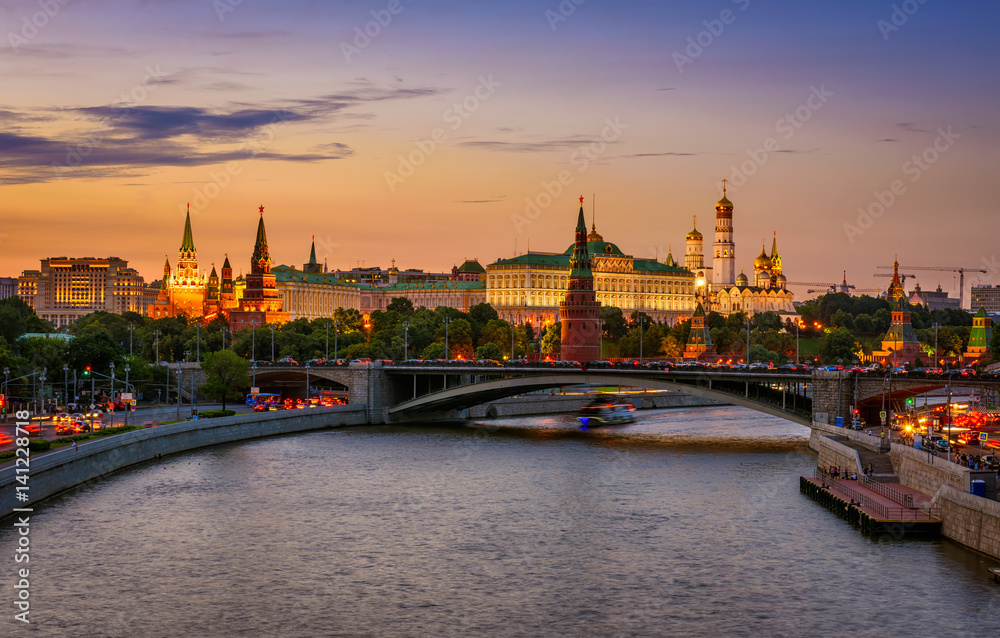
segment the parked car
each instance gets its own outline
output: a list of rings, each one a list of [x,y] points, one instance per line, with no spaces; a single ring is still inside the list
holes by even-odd
[[[286,357],[279,360],[275,363],[285,365],[298,365],[298,362],[291,357]]]

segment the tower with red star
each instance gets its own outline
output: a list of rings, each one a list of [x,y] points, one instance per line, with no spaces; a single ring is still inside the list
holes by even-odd
[[[593,274],[587,240],[587,231],[583,208],[583,199],[581,195],[577,227],[576,226],[574,251],[570,261],[571,271],[565,298],[560,304],[561,340],[560,359],[566,361],[576,361],[584,363],[601,359],[600,344],[600,304],[596,299]]]

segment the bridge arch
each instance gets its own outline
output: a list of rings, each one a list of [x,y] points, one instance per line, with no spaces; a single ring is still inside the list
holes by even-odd
[[[612,373],[590,371],[582,373],[564,373],[554,372],[550,374],[501,378],[448,388],[402,402],[388,409],[388,415],[400,417],[422,412],[435,412],[464,409],[499,399],[534,391],[567,386],[617,386],[640,387],[657,390],[671,390],[744,407],[789,420],[810,427],[812,423],[808,410],[793,410],[792,394],[788,392],[788,402],[786,407],[740,395],[734,392],[711,387],[711,381],[704,385],[663,378],[636,376],[623,377]]]

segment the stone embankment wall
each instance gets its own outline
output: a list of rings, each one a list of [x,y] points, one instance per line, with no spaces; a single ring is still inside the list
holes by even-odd
[[[931,455],[926,452],[898,444],[892,444],[890,453],[894,469],[902,484],[930,495],[935,494],[941,486],[947,486],[964,493],[969,493],[971,486],[970,470],[948,460]]]
[[[940,507],[942,512],[942,532],[945,537],[991,557],[1000,560],[1000,503],[957,490],[948,486],[941,486],[931,503],[931,507]]]
[[[861,464],[857,450],[846,446],[836,440],[836,436],[827,434],[819,430],[814,429],[811,433],[809,447],[818,453],[817,468],[826,471],[830,466],[847,467],[849,471],[861,473]]]
[[[0,518],[11,514],[14,508],[30,507],[34,504],[93,479],[154,458],[206,446],[274,435],[322,429],[329,427],[365,424],[364,406],[343,406],[331,409],[319,408],[301,411],[283,411],[183,422],[128,432],[103,439],[81,443],[76,450],[68,446],[53,452],[29,459],[28,474],[29,498],[27,502],[16,502],[16,467],[12,465],[0,470]]]

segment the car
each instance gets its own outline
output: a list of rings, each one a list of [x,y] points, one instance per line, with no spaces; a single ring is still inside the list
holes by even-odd
[[[55,435],[68,435],[76,433],[72,422],[64,422],[56,425],[55,428]]]
[[[306,360],[306,364],[312,366],[321,365],[325,365],[327,362],[327,360],[322,358],[315,358],[307,361]]]
[[[946,453],[949,452],[951,446],[949,442],[945,440],[939,440],[934,442],[934,446],[938,452]]]
[[[288,365],[298,365],[298,362],[291,357],[285,357],[280,359],[276,362],[277,364]]]
[[[13,442],[13,438],[9,435],[5,434],[0,434],[0,445],[4,445],[9,444]]]
[[[70,414],[63,412],[61,412],[56,414],[53,418],[53,423],[59,423],[66,422],[70,420]]]
[[[99,419],[103,418],[104,413],[94,410],[81,415],[81,419],[82,418],[89,420]]]
[[[93,412],[88,414],[78,413],[74,413],[66,420],[71,422],[74,421],[82,421],[91,418],[89,414],[100,414],[97,412]]]

